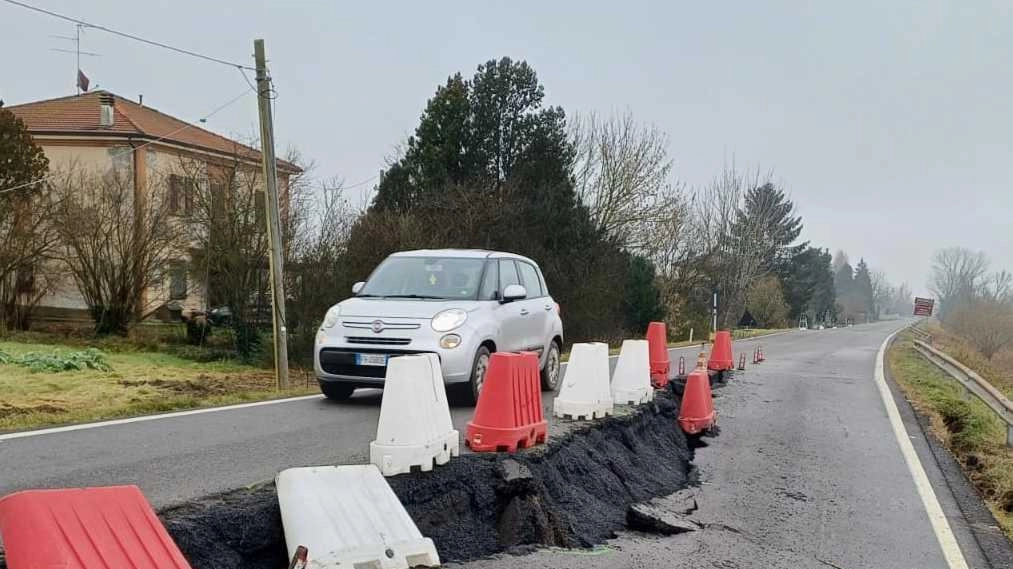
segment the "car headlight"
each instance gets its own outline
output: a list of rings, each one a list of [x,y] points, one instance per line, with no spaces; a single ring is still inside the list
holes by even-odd
[[[329,309],[325,315],[323,323],[323,328],[331,328],[337,323],[340,313],[340,306],[334,306]]]
[[[447,332],[460,326],[467,320],[467,313],[459,309],[448,309],[437,314],[432,318],[431,326],[434,331],[441,332]]]

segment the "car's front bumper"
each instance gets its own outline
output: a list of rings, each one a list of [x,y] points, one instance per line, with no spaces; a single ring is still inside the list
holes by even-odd
[[[479,343],[470,341],[462,334],[462,344],[452,349],[440,348],[437,337],[431,342],[414,340],[411,345],[400,347],[353,344],[326,332],[319,334],[314,349],[314,366],[319,383],[343,383],[363,387],[383,387],[387,366],[375,366],[357,365],[356,354],[381,354],[393,357],[421,353],[435,353],[439,357],[444,380],[446,384],[465,382],[470,379],[475,353]]]

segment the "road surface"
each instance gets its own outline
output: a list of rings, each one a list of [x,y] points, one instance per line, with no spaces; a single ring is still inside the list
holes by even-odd
[[[700,531],[665,537],[626,533],[595,553],[543,550],[522,558],[494,558],[465,564],[470,569],[537,567],[586,569],[626,567],[663,568],[733,567],[851,569],[954,569],[990,567],[948,487],[906,403],[887,388],[886,396],[894,401],[918,462],[924,469],[930,501],[936,499],[951,533],[940,537],[902,451],[876,378],[876,356],[885,338],[904,324],[897,321],[834,330],[795,332],[765,341],[767,361],[750,369],[715,392],[720,434],[695,453],[701,484],[698,510],[690,517],[706,526]]]

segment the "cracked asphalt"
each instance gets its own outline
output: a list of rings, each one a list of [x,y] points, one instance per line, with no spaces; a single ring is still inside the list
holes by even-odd
[[[700,483],[698,509],[688,517],[704,526],[701,530],[664,537],[625,531],[602,547],[591,551],[544,549],[520,557],[506,556],[466,563],[468,569],[496,569],[509,567],[598,568],[733,568],[944,569],[948,566],[891,427],[884,404],[874,382],[875,357],[885,337],[905,323],[886,322],[843,329],[794,332],[765,341],[767,361],[750,367],[715,392],[720,433],[695,453]],[[990,567],[929,449],[908,408],[900,413],[969,568]],[[893,393],[899,408],[908,406]]]

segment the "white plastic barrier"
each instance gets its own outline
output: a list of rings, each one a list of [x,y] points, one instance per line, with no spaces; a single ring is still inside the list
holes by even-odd
[[[440,563],[433,541],[423,536],[375,465],[351,465],[293,468],[282,471],[276,478],[277,491],[289,559],[294,556],[299,545],[307,548],[307,569],[349,569],[367,567],[371,569],[404,569],[417,566],[437,567]]]
[[[375,441],[370,443],[370,462],[378,467],[385,477],[410,472],[412,466],[418,466],[424,471],[432,470],[434,462],[441,465],[460,454],[459,434],[453,427],[439,360],[436,354],[429,353],[396,357],[389,360]]]
[[[635,405],[653,400],[654,390],[650,380],[649,346],[647,340],[624,340],[620,352],[612,377],[611,387],[614,403]]]
[[[590,420],[612,414],[613,410],[613,402],[609,382],[609,357],[607,343],[578,343],[573,345],[559,394],[553,401],[553,412],[556,417]]]

